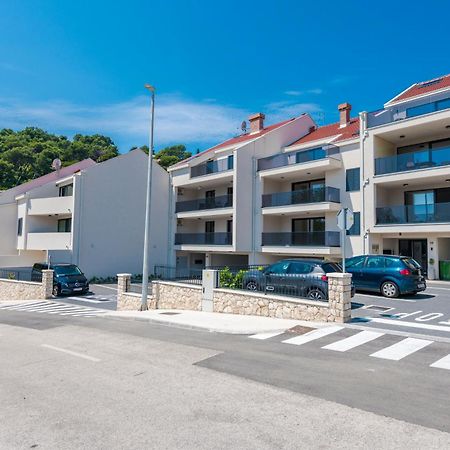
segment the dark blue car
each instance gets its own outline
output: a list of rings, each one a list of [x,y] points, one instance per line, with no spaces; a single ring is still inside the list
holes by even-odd
[[[357,290],[379,292],[386,297],[393,298],[403,294],[415,294],[426,289],[426,285],[421,266],[411,257],[387,255],[362,255],[346,259],[346,271],[352,274],[353,282]]]

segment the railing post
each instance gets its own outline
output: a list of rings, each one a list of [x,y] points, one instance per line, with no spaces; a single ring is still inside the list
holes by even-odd
[[[348,273],[327,273],[328,281],[328,301],[331,315],[334,316],[334,321],[340,323],[349,322],[351,319],[351,283],[352,275]]]
[[[54,271],[49,269],[50,270],[43,270],[42,273],[42,297],[45,299],[50,299],[52,298],[53,288],[53,279]]]

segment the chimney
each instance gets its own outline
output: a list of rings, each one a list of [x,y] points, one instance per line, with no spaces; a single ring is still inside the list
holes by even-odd
[[[346,102],[338,105],[338,109],[340,114],[340,126],[341,128],[346,126],[350,123],[350,118],[351,104],[350,104]]]
[[[250,133],[255,133],[260,131],[263,130],[264,126],[264,122],[265,116],[263,113],[257,113],[250,116],[249,115],[250,129]]]

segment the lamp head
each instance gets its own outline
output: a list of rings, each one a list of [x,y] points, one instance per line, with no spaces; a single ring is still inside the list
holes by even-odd
[[[155,87],[149,84],[145,84],[144,87],[152,92],[155,92]]]

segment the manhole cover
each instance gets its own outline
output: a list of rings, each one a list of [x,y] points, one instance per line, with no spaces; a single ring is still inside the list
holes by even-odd
[[[287,330],[286,329],[286,333],[299,334],[305,334],[311,331],[315,330],[315,328],[301,326],[297,325],[299,326],[295,326]]]
[[[390,311],[391,310],[395,308],[382,306],[374,305],[370,305],[365,307],[364,308],[364,309],[369,310],[384,312]]]
[[[182,313],[176,312],[162,312],[158,314],[165,315],[178,315]]]

